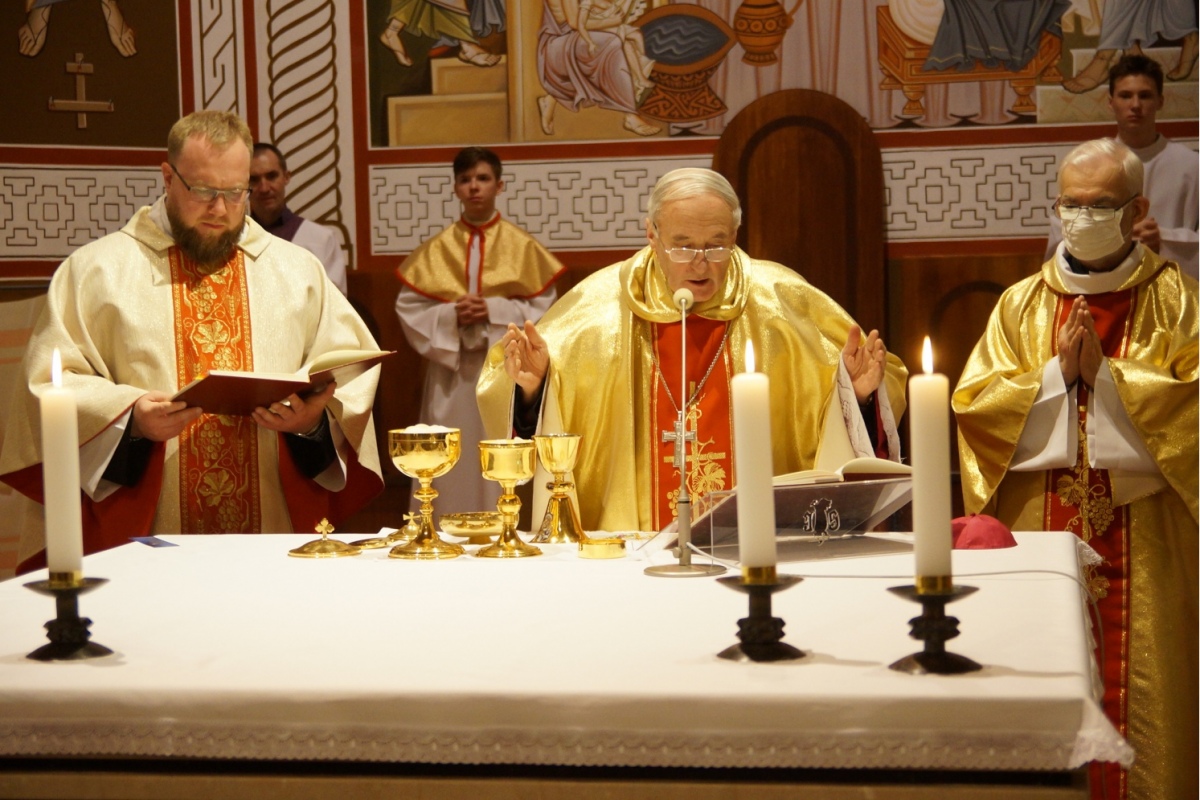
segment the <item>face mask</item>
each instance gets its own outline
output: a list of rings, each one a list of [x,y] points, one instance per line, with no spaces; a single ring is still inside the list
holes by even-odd
[[[1103,222],[1095,221],[1086,213],[1080,215],[1075,221],[1063,221],[1063,238],[1067,252],[1079,260],[1087,262],[1098,261],[1120,250],[1126,244],[1126,239],[1121,229],[1124,211],[1111,219]]]

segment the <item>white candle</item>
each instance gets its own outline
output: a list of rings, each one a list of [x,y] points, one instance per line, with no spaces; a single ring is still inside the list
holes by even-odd
[[[946,376],[933,373],[931,342],[927,336],[924,341],[922,361],[925,374],[912,376],[909,383],[909,414],[912,478],[912,491],[916,584],[919,594],[950,589],[951,584],[951,550],[952,546],[949,420],[949,385]]]
[[[732,377],[732,389],[738,524],[739,559],[745,579],[749,569],[769,583],[773,581],[776,562],[775,519],[770,417],[769,380],[767,375],[755,372],[753,344],[748,344],[746,354],[746,372]],[[768,568],[770,574],[763,574]]]
[[[62,387],[62,370],[60,352],[55,348],[52,359],[52,386],[43,388],[40,394],[40,400],[47,562],[52,582],[74,584],[82,577],[82,539],[78,429],[76,404],[73,392]]]

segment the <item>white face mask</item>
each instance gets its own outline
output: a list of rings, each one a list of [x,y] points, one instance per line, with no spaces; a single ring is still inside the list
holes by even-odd
[[[1121,229],[1124,210],[1111,219],[1103,222],[1094,221],[1086,212],[1073,221],[1063,221],[1063,238],[1067,252],[1079,260],[1087,262],[1098,261],[1117,252],[1126,244],[1126,239]]]

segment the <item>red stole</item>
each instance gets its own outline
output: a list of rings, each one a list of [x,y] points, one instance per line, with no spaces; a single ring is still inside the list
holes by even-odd
[[[204,414],[178,436],[179,455],[180,527],[188,533],[257,533],[262,529],[259,483],[257,425],[253,418]],[[183,386],[212,369],[250,371],[254,369],[248,293],[242,251],[236,248],[231,258],[217,271],[205,274],[174,245],[169,252],[174,311],[177,385]]]
[[[724,339],[728,323],[693,316],[688,319],[687,345],[688,397],[700,386],[699,395],[688,407],[685,429],[696,432],[696,439],[687,446],[688,492],[693,500],[708,492],[731,488],[733,484],[729,353]],[[652,335],[657,367],[651,378],[653,384],[650,419],[653,451],[652,466],[655,529],[661,529],[676,517],[680,482],[679,470],[674,466],[675,443],[662,441],[662,431],[673,431],[678,415],[676,404],[681,403],[680,323],[653,325]]]
[[[1113,507],[1111,482],[1107,470],[1089,468],[1086,427],[1088,388],[1080,381],[1078,386],[1079,426],[1079,447],[1075,466],[1048,472],[1044,510],[1044,530],[1068,530],[1076,534],[1104,559],[1100,565],[1086,568],[1085,579],[1097,599],[1102,631],[1092,628],[1097,642],[1102,644],[1104,659],[1101,668],[1104,685],[1103,707],[1107,716],[1123,735],[1127,733],[1126,705],[1128,678],[1131,588],[1129,570],[1130,561],[1127,507]],[[1128,328],[1136,302],[1135,290],[1085,296],[1106,357],[1125,357],[1128,346]],[[1093,798],[1127,796],[1127,774],[1118,764],[1108,762],[1091,764]],[[1061,296],[1056,311],[1057,329],[1065,325],[1074,296]],[[1057,357],[1057,336],[1054,349]]]

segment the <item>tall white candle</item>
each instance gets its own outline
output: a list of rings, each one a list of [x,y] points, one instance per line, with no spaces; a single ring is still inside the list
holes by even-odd
[[[60,352],[56,348],[52,357],[52,386],[42,388],[40,399],[47,562],[52,582],[76,584],[82,575],[82,539],[78,429],[76,403],[73,393],[62,386],[62,370]]]
[[[745,578],[748,570],[774,569],[776,564],[775,519],[770,417],[769,380],[766,374],[755,372],[753,345],[748,343],[746,354],[746,372],[733,376],[732,387],[738,524],[739,558]]]
[[[950,589],[951,583],[951,500],[949,422],[949,384],[945,375],[933,373],[931,342],[927,336],[924,341],[922,361],[925,374],[912,376],[909,385],[909,414],[913,493],[912,501],[914,534],[916,584],[919,594]]]

